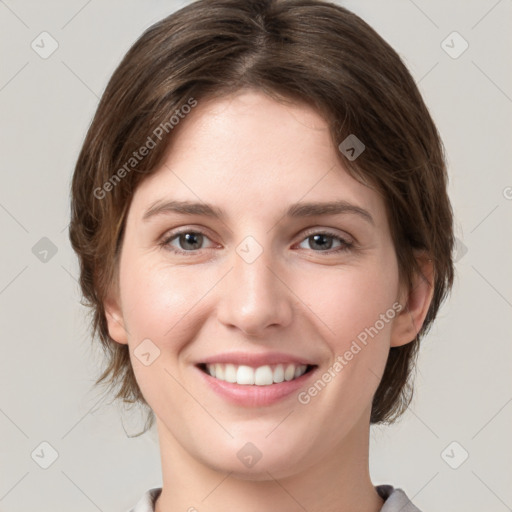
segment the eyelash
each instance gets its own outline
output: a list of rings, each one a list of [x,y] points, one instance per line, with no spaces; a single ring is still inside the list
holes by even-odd
[[[209,239],[207,235],[201,231],[198,231],[187,229],[176,232],[172,232],[161,241],[159,245],[168,250],[176,254],[193,255],[202,249],[196,249],[187,251],[178,249],[170,245],[170,242],[184,234],[199,234]],[[330,255],[351,250],[354,246],[354,242],[349,242],[343,238],[327,231],[313,231],[305,234],[307,235],[300,241],[302,242],[315,235],[321,235],[338,240],[342,246],[334,250],[320,251],[312,251],[322,254],[322,253]]]

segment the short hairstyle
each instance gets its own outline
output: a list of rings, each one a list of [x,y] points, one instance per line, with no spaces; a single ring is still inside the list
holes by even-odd
[[[154,415],[138,387],[129,357],[129,347],[110,339],[104,307],[105,294],[115,285],[127,211],[138,183],[157,169],[181,118],[201,100],[225,96],[246,88],[261,91],[280,101],[293,101],[312,106],[326,120],[335,147],[354,134],[366,147],[356,160],[339,150],[338,158],[353,177],[377,190],[384,200],[402,282],[409,284],[419,268],[415,255],[417,250],[425,251],[434,264],[433,297],[424,324],[411,343],[390,348],[384,374],[372,401],[371,424],[395,421],[407,408],[413,395],[412,380],[420,339],[428,330],[453,282],[453,228],[452,211],[447,192],[447,174],[442,141],[414,80],[396,52],[363,19],[334,3],[312,0],[197,0],[148,28],[124,56],[105,89],[79,154],[72,181],[70,239],[80,263],[80,282],[85,304],[92,309],[92,338],[99,337],[106,357],[106,366],[95,384],[103,383],[116,390],[115,398],[127,403],[144,405],[149,411],[145,432],[154,423]]]

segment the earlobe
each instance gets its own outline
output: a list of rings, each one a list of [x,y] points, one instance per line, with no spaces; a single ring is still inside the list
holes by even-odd
[[[128,342],[127,331],[125,326],[121,308],[118,299],[110,292],[104,302],[104,310],[107,322],[110,337],[115,341],[121,344],[127,344]]]
[[[419,272],[414,275],[410,288],[404,292],[400,303],[404,306],[398,317],[396,317],[392,328],[391,339],[391,346],[402,346],[414,340],[422,327],[430,306],[432,300],[434,289],[434,269],[432,260],[423,254],[416,256],[419,268]]]

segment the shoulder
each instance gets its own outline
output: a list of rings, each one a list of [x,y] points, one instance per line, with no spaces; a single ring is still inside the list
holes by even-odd
[[[375,487],[378,493],[385,501],[383,506],[379,512],[421,512],[410,500],[406,494],[402,489],[394,487],[390,485],[380,485]]]
[[[160,494],[162,489],[161,486],[157,488],[153,488],[145,492],[144,494],[134,507],[127,512],[154,512],[155,504],[156,500]]]

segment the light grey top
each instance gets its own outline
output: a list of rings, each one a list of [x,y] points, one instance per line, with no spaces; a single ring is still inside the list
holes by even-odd
[[[403,490],[394,487],[390,485],[380,485],[376,487],[378,494],[386,501],[380,511],[381,512],[421,512],[409,499]],[[135,506],[127,512],[154,512],[155,501],[161,492],[161,488],[152,488],[146,492]]]

